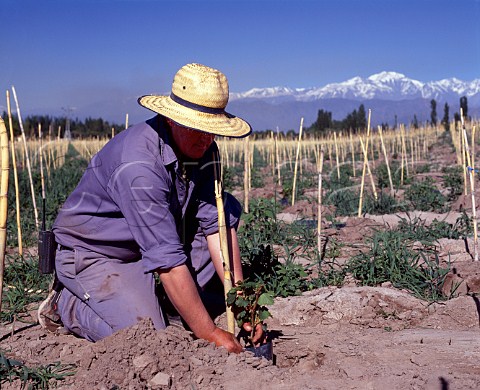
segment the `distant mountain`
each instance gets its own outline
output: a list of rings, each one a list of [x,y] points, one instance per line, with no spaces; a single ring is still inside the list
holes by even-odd
[[[328,84],[323,87],[301,88],[296,89],[284,87],[262,88],[256,88],[240,93],[231,93],[231,101],[239,99],[268,99],[281,102],[286,100],[309,101],[332,98],[340,98],[358,100],[382,99],[387,100],[401,100],[422,98],[443,100],[447,97],[456,97],[465,96],[469,97],[480,94],[480,78],[470,82],[465,82],[454,78],[424,83],[420,81],[411,79],[400,73],[392,72],[382,72],[366,78],[356,77],[343,82]]]
[[[450,105],[450,119],[459,109],[459,97],[467,96],[470,116],[480,116],[480,79],[467,82],[454,78],[425,82],[411,79],[400,73],[392,72],[382,72],[366,78],[356,77],[340,83],[333,83],[322,87],[300,88],[277,87],[267,88],[256,88],[240,93],[231,93],[229,107],[230,111],[247,119],[255,130],[274,129],[278,126],[282,130],[298,128],[301,116],[305,117],[304,123],[308,126],[315,121],[319,109],[331,111],[335,119],[342,119],[349,113],[363,103],[366,109],[372,109],[372,124],[386,123],[394,124],[395,116],[398,123],[411,123],[415,114],[420,122],[430,119],[430,101],[434,98],[437,102],[437,116],[442,119],[445,101]]]

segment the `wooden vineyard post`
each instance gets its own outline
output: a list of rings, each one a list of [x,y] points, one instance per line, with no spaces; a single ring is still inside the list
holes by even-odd
[[[7,89],[6,93],[7,103],[7,108],[9,124],[10,136],[10,146],[11,150],[12,162],[14,173],[15,196],[16,204],[16,214],[17,232],[18,250],[19,256],[23,256],[23,246],[21,224],[20,200],[18,174],[16,164],[15,141],[13,129],[13,124],[11,112],[10,99],[9,91]]]
[[[219,176],[218,164],[220,163],[219,159],[219,155],[214,153],[215,196],[218,215],[218,222],[220,246],[220,256],[223,263],[224,273],[224,285],[225,303],[226,303],[227,295],[232,288],[232,281],[230,265],[229,247],[228,242],[223,199],[223,191],[221,179]],[[231,307],[226,304],[227,324],[228,332],[235,334],[235,318]]]
[[[19,124],[21,129],[25,155],[26,159],[27,168],[29,176],[32,201],[34,210],[35,222],[37,229],[39,228],[38,212],[37,208],[34,188],[31,168],[26,139],[25,133],[24,129],[17,97],[16,92],[14,87],[12,85],[12,91],[14,96],[15,104],[16,102],[17,113]]]
[[[303,128],[303,123],[304,119],[302,116],[300,123],[299,135],[297,145],[296,156],[295,160],[294,173],[293,183],[292,190],[292,206],[294,205],[295,201],[296,183],[297,175],[298,161],[301,143],[302,132]]]
[[[5,264],[6,238],[6,228],[8,205],[8,198],[7,200],[8,193],[9,159],[9,155],[8,148],[9,150],[7,131],[3,120],[0,116],[0,149],[1,167],[0,190],[0,314],[2,309],[3,285],[3,280]]]
[[[366,138],[366,142],[364,156],[364,161],[362,173],[360,192],[359,202],[358,213],[358,217],[361,217],[362,213],[363,200],[363,196],[365,177],[366,172],[368,163],[368,145],[370,133],[371,113],[371,109],[369,109],[368,114],[367,131]]]

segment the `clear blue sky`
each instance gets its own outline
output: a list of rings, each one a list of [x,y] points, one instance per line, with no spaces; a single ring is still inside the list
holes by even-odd
[[[112,95],[122,98],[169,91],[173,76],[178,68],[189,62],[199,62],[222,70],[229,79],[231,92],[240,92],[255,87],[283,86],[296,87],[320,86],[358,76],[366,77],[384,70],[400,72],[411,78],[427,81],[453,77],[469,81],[480,77],[480,0],[276,0],[245,1],[237,0],[197,1],[176,0],[0,0],[1,39],[0,62],[0,86],[4,91],[14,84],[23,110],[28,112],[51,108],[66,106],[80,106],[89,101],[107,99]],[[5,98],[0,98],[0,112],[5,105]]]

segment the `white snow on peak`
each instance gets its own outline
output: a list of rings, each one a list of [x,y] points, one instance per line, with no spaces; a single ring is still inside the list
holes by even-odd
[[[417,98],[433,98],[437,99],[443,96],[471,96],[480,94],[480,78],[469,82],[462,81],[456,78],[445,79],[437,81],[423,82],[409,78],[401,73],[390,71],[385,71],[372,75],[365,79],[358,76],[349,79],[343,82],[328,84],[322,87],[298,88],[281,87],[261,88],[254,88],[242,93],[230,93],[230,100],[252,98],[282,101],[289,100],[308,101],[327,98],[372,99],[399,100]]]
[[[400,73],[388,71],[384,71],[370,76],[367,79],[373,82],[387,83],[392,82],[403,79],[407,78],[406,77],[405,75]]]

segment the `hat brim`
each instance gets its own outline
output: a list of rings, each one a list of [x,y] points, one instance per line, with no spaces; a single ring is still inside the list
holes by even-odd
[[[142,106],[155,112],[163,115],[186,127],[221,136],[239,138],[248,136],[252,131],[251,126],[244,120],[226,112],[219,114],[214,114],[202,112],[179,104],[172,100],[170,96],[148,95],[138,98],[138,103]]]

